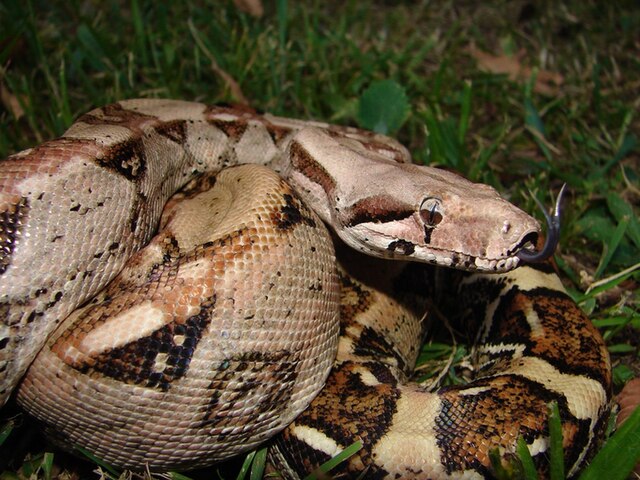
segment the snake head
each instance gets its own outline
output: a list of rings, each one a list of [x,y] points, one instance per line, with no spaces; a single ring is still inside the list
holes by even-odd
[[[317,206],[316,211],[336,232],[343,241],[355,249],[374,256],[405,259],[468,270],[503,272],[515,268],[521,261],[540,260],[555,248],[555,243],[538,254],[532,250],[541,231],[540,225],[535,219],[502,198],[494,188],[486,185],[473,183],[453,173],[436,168],[397,162],[351,142],[335,138],[316,130],[303,130],[291,142],[289,152],[291,166],[285,169],[288,178],[311,205]]]
[[[514,268],[522,261],[519,255],[527,245],[535,245],[541,230],[539,223],[533,218],[502,198],[493,187],[473,183],[453,173],[433,168],[404,164],[385,166],[387,182],[370,185],[365,196],[340,209],[340,221],[344,225],[343,240],[353,247],[374,255],[408,259],[467,270],[504,272]]]

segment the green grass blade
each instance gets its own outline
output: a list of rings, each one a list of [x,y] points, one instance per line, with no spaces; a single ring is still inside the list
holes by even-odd
[[[247,474],[250,470],[254,459],[256,454],[256,450],[250,452],[246,455],[242,465],[235,480],[244,480]]]
[[[69,99],[68,94],[66,72],[65,62],[61,61],[59,76],[60,92],[60,121],[62,122],[62,126],[65,130],[73,121],[73,117],[71,113]]]
[[[613,192],[612,192],[607,195],[607,205],[609,210],[618,222],[628,219],[629,223],[626,232],[630,240],[635,244],[637,248],[640,248],[640,221],[634,213],[633,207],[618,194]]]
[[[84,448],[77,446],[76,445],[75,450],[88,458],[89,460],[98,465],[108,472],[114,479],[118,479],[122,473],[120,471],[106,462],[96,456]]]
[[[37,24],[33,5],[31,1],[27,2],[29,18],[28,24],[30,32],[30,36],[39,60],[39,69],[40,67],[47,81],[48,86],[56,99],[58,97],[57,88],[54,78],[49,67],[41,39],[40,33]]]
[[[512,471],[508,469],[503,465],[501,456],[498,448],[494,448],[489,451],[489,457],[493,476],[498,480],[510,480],[514,477]]]
[[[491,170],[487,166],[490,160],[503,142],[509,131],[509,127],[505,125],[500,131],[488,147],[482,148],[476,160],[469,167],[468,178],[473,181],[482,181],[483,179],[482,175],[490,171]]]
[[[276,0],[277,23],[279,47],[279,62],[276,68],[278,73],[273,77],[278,82],[274,86],[276,91],[277,99],[277,110],[280,111],[283,105],[283,97],[282,93],[286,84],[288,57],[288,51],[287,47],[288,37],[289,7],[287,0]]]
[[[45,452],[42,461],[41,465],[44,475],[45,480],[50,480],[53,466],[54,454],[50,452]]]
[[[551,153],[544,140],[545,138],[545,129],[543,121],[538,111],[535,107],[531,98],[528,96],[524,98],[525,118],[525,124],[529,131],[532,135],[534,140],[544,155],[546,159],[550,162],[552,159]]]
[[[599,170],[599,175],[603,176],[606,175],[609,170],[637,148],[638,144],[638,139],[633,133],[629,133],[624,136],[622,143],[617,151],[610,161],[604,166]]]
[[[517,442],[517,451],[523,470],[523,478],[526,480],[538,480],[538,476],[536,468],[534,462],[524,438],[520,436]]]
[[[277,18],[278,24],[278,35],[280,47],[283,51],[286,47],[287,39],[287,27],[289,15],[288,14],[288,0],[277,0],[276,3]]]
[[[267,453],[267,448],[265,447],[257,451],[251,467],[250,480],[262,480],[263,476],[266,465]]]
[[[620,243],[625,235],[628,226],[631,218],[625,217],[618,224],[608,241],[603,244],[603,253],[596,271],[594,274],[594,278],[598,278],[602,275],[609,264]]]
[[[171,480],[192,480],[192,478],[181,473],[175,472],[169,472],[169,476]]]
[[[565,476],[564,465],[563,438],[561,418],[557,402],[553,401],[550,406],[549,424],[550,438],[550,480],[564,480]]]
[[[15,426],[15,423],[13,419],[10,419],[4,423],[0,429],[0,445],[1,447],[13,430]]]
[[[612,372],[614,384],[619,385],[623,385],[627,382],[634,378],[635,378],[635,372],[629,367],[625,365],[621,364],[614,367]]]
[[[97,70],[113,71],[115,68],[109,61],[108,57],[100,41],[92,30],[85,24],[80,24],[77,30],[77,35],[79,43],[84,49],[87,54],[87,58],[91,63],[93,67]]]
[[[640,461],[640,406],[631,415],[623,425],[610,437],[602,448],[583,472],[579,478],[581,480],[625,480],[629,475],[638,461]]]
[[[306,480],[317,480],[325,477],[326,474],[332,469],[359,451],[363,446],[360,441],[356,441],[331,459],[324,463],[315,471],[303,479]]]
[[[640,267],[640,263],[633,265],[621,272],[593,284],[585,294],[577,296],[573,299],[578,303],[581,304],[590,299],[592,299],[597,295],[605,291],[613,288],[631,277]]]
[[[132,0],[131,5],[131,16],[134,28],[135,35],[136,49],[137,53],[140,55],[142,64],[147,66],[149,62],[145,39],[144,22],[141,12],[138,0]]]
[[[471,108],[472,92],[472,83],[469,81],[465,81],[463,87],[461,106],[461,111],[459,124],[458,129],[458,140],[460,144],[464,144],[469,125]]]

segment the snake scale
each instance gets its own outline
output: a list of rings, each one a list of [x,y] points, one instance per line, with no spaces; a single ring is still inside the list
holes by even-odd
[[[38,419],[55,441],[69,448],[80,446],[115,466],[156,471],[193,468],[220,461],[271,439],[270,462],[286,478],[300,478],[358,439],[364,447],[335,470],[337,477],[394,478],[480,478],[492,476],[489,452],[496,447],[506,463],[512,458],[519,435],[525,440],[541,474],[547,470],[548,404],[556,400],[561,413],[567,471],[575,475],[600,443],[611,401],[611,374],[607,351],[598,332],[568,296],[548,263],[529,263],[549,255],[532,249],[540,230],[537,221],[504,200],[491,188],[438,169],[413,165],[405,148],[390,138],[356,129],[258,114],[247,109],[169,100],[129,100],[99,108],[80,117],[62,137],[9,157],[0,164],[0,396],[3,404],[14,390],[17,403]],[[425,330],[424,312],[443,297],[455,305],[456,314],[477,332],[475,379],[466,385],[442,387],[433,393],[409,380]]]

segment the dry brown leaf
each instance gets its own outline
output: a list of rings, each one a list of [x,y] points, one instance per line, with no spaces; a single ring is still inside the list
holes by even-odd
[[[636,378],[629,381],[618,395],[617,397],[617,401],[620,407],[620,411],[616,422],[618,427],[629,417],[636,407],[640,405],[640,378]]]
[[[533,69],[522,63],[524,52],[520,52],[517,57],[513,57],[505,55],[495,56],[477,49],[472,43],[468,48],[469,53],[477,62],[479,69],[488,72],[498,74],[506,74],[510,80],[520,83],[528,81],[532,74]],[[535,92],[547,95],[556,95],[560,86],[564,83],[564,77],[558,73],[545,70],[538,70],[533,88]]]
[[[261,0],[234,0],[234,3],[237,8],[249,14],[254,17],[258,18],[262,17],[264,13],[264,9]]]
[[[0,83],[0,101],[8,111],[10,111],[16,119],[21,119],[24,115],[24,111],[17,97],[8,90],[4,83]]]
[[[634,378],[627,383],[617,397],[617,402],[620,408],[616,422],[617,427],[619,428],[640,404],[640,378]],[[640,476],[640,463],[637,463],[634,472]]]
[[[226,86],[229,90],[231,94],[235,101],[242,105],[249,105],[249,101],[244,95],[240,86],[238,83],[231,75],[221,68],[219,66],[215,61],[212,61],[211,66],[212,70],[218,75],[222,78]]]
[[[196,31],[190,19],[188,25],[192,32],[193,38],[204,54],[209,60],[214,73],[221,77],[226,86],[229,90],[234,100],[241,105],[249,105],[249,101],[245,97],[239,84],[232,76],[219,66],[215,57],[208,49]]]

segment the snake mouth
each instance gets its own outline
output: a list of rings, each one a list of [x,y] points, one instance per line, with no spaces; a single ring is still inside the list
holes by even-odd
[[[540,232],[536,230],[531,230],[523,234],[519,240],[495,256],[475,255],[467,251],[461,251],[438,248],[432,245],[420,245],[404,240],[387,237],[384,243],[386,247],[383,256],[399,259],[409,259],[434,265],[448,267],[462,270],[499,273],[505,273],[527,261],[522,258],[524,251],[528,255],[539,255],[544,248],[538,253],[534,249],[538,242]]]
[[[353,248],[367,254],[379,257],[402,260],[410,260],[442,267],[447,267],[461,270],[500,273],[507,272],[515,268],[523,262],[521,256],[523,251],[528,253],[535,252],[533,248],[536,244],[539,234],[538,230],[533,228],[524,233],[518,240],[506,246],[500,251],[496,251],[491,255],[487,255],[486,246],[477,246],[476,251],[444,248],[431,244],[426,244],[413,241],[407,237],[391,235],[378,229],[371,228],[371,224],[361,224],[359,235],[341,235],[342,240]],[[367,238],[366,242],[361,242],[360,237]]]
[[[518,256],[519,252],[524,251],[530,251],[534,249],[537,245],[539,236],[539,232],[534,231],[530,231],[524,235],[517,243],[516,245],[508,250],[505,255],[509,257]]]
[[[372,254],[390,258],[411,260],[438,266],[470,271],[502,273],[507,272],[517,267],[521,262],[518,254],[524,247],[536,239],[537,235],[534,231],[531,236],[524,238],[516,245],[498,256],[490,257],[470,254],[466,252],[435,248],[418,245],[402,240],[394,240],[389,243],[384,251],[380,250]]]

